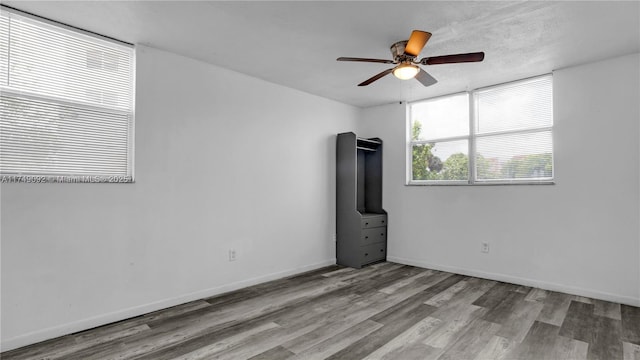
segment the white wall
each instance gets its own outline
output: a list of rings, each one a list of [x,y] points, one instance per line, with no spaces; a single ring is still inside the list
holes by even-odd
[[[137,64],[136,153],[136,182],[132,184],[3,184],[1,190],[2,230],[2,350],[12,348],[263,281],[335,263],[335,245],[330,240],[335,227],[335,133],[354,130],[360,109],[265,82],[177,55],[145,47],[138,47]],[[238,259],[234,263],[227,260],[229,248],[236,248]]]
[[[638,54],[560,70],[554,72],[554,136],[556,185],[466,186],[405,186],[405,106],[396,104],[371,108],[364,110],[360,132],[362,136],[380,136],[384,142],[384,206],[389,214],[389,243],[388,258],[393,261],[540,287],[640,306],[640,204],[639,179],[640,60]],[[480,253],[480,241],[490,241],[490,254]]]

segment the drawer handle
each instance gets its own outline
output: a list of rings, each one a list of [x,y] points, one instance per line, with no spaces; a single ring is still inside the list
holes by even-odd
[[[363,255],[368,256],[368,253],[366,253]]]
[[[365,235],[365,239],[368,239],[370,237],[366,236]]]
[[[386,221],[382,220],[381,223],[384,223]]]
[[[384,249],[380,249],[380,252],[384,252]]]
[[[382,233],[379,235],[384,236],[384,233]]]
[[[365,226],[369,225],[368,221],[367,223],[366,221]]]

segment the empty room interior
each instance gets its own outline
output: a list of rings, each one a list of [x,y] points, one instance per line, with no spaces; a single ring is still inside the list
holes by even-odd
[[[533,359],[640,359],[640,1],[5,1],[0,7],[0,145],[1,359]]]

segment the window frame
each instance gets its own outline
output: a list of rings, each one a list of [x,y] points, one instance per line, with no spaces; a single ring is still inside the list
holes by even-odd
[[[36,101],[46,101],[65,106],[72,106],[82,109],[104,111],[116,114],[130,114],[127,136],[127,154],[126,161],[127,175],[73,174],[59,174],[43,172],[39,173],[32,173],[0,172],[0,183],[135,183],[135,146],[136,90],[136,48],[134,44],[53,20],[2,4],[0,10],[40,23],[44,27],[54,30],[61,33],[70,34],[79,38],[95,39],[122,47],[130,48],[131,54],[131,62],[129,70],[131,82],[131,97],[127,99],[130,103],[130,111],[121,109],[54,97],[49,95],[33,93],[4,84],[0,84],[2,92],[13,96],[32,99]]]
[[[481,186],[504,185],[555,185],[555,165],[554,128],[555,122],[550,126],[511,130],[495,131],[477,135],[478,107],[477,97],[479,93],[493,89],[528,82],[547,77],[551,78],[553,92],[553,72],[540,75],[465,91],[452,93],[406,103],[406,132],[405,136],[406,142],[406,186]],[[552,174],[551,178],[534,179],[530,178],[510,179],[494,179],[478,180],[476,164],[477,138],[516,134],[539,133],[547,131],[551,133],[552,143],[551,159],[552,169]],[[468,108],[469,112],[469,135],[443,138],[437,138],[415,141],[411,140],[413,123],[411,111],[413,105],[443,98],[454,96],[467,93],[469,104]],[[468,140],[468,170],[469,178],[465,180],[413,180],[413,145],[443,142],[456,140]]]

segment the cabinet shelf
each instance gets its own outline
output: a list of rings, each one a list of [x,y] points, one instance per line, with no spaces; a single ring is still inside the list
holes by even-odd
[[[383,143],[379,140],[373,139],[361,138],[357,138],[358,143],[359,142],[364,142],[379,145]]]
[[[381,141],[376,139],[357,138],[356,141],[356,149],[367,151],[376,151],[379,146],[381,145]]]

